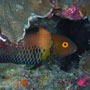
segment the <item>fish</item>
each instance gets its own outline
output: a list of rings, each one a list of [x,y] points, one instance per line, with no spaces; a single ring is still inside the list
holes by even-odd
[[[2,41],[4,46],[0,47],[0,62],[5,63],[13,63],[18,64],[35,65],[39,65],[41,62],[46,61],[49,56],[53,56],[51,57],[58,55],[56,56],[61,56],[61,57],[69,55],[76,52],[77,51],[77,47],[75,43],[68,38],[62,35],[55,34],[51,33],[47,30],[44,28],[40,26],[35,26],[29,29],[26,29],[26,33],[23,39],[19,40],[17,44],[13,43],[8,44],[4,45],[4,43],[7,43]]]

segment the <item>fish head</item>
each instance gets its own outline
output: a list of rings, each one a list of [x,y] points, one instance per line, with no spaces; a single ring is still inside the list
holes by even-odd
[[[53,49],[52,53],[53,55],[62,56],[66,56],[76,52],[77,51],[77,47],[75,43],[73,41],[66,37],[62,35],[52,35],[53,43]]]

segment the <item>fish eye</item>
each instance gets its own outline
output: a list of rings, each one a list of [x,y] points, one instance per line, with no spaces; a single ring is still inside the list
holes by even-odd
[[[63,48],[67,48],[69,44],[67,43],[69,42],[63,42],[62,45]]]

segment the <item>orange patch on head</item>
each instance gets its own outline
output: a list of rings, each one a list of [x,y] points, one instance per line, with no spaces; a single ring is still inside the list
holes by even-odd
[[[24,86],[28,85],[27,84],[27,80],[25,79],[23,80],[21,80],[21,84]]]
[[[63,42],[62,45],[63,48],[67,48],[69,46],[68,42]]]

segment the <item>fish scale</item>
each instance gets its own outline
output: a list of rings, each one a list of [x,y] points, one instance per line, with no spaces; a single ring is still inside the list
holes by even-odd
[[[8,62],[20,64],[30,64],[28,65],[33,64],[39,64],[40,63],[42,58],[41,59],[42,55],[42,51],[41,53],[40,48],[33,48],[35,49],[31,48],[27,49],[23,48],[11,48],[7,47],[7,49],[5,46],[5,49],[4,48],[2,48],[0,50],[0,62],[2,60],[4,63],[4,60]],[[5,50],[3,51],[3,49]]]

